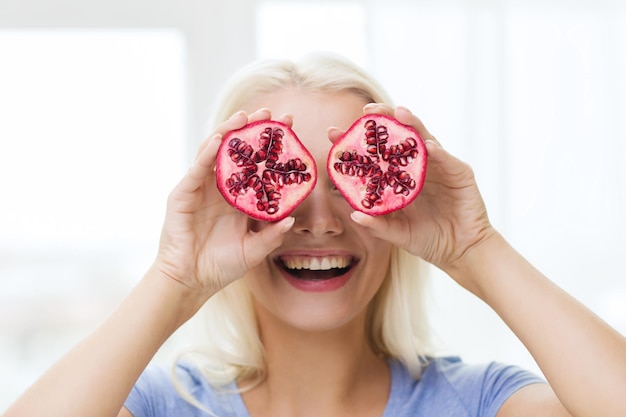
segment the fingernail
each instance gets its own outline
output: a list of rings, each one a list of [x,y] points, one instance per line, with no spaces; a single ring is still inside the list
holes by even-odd
[[[291,216],[289,216],[282,220],[281,219],[280,232],[285,233],[291,229],[295,222],[295,218]]]
[[[441,146],[440,144],[433,140],[429,139],[427,140],[425,140],[425,146],[430,147],[435,147],[440,148]]]
[[[368,215],[364,213],[358,211],[354,211],[350,215],[353,221],[358,224],[363,226],[367,226],[368,220],[371,216]]]
[[[398,108],[397,109],[406,111],[407,112],[412,114],[411,110],[406,107],[407,106],[400,105],[396,107]]]

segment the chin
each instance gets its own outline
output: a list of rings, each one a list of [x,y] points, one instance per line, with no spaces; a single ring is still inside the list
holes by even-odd
[[[266,320],[281,322],[289,327],[303,331],[322,332],[337,330],[352,323],[358,318],[364,318],[369,303],[382,284],[383,276],[378,279],[377,268],[367,267],[357,255],[338,251],[313,252],[309,251],[291,251],[279,254],[263,265],[248,274],[247,282],[253,296],[261,326]],[[363,273],[369,269],[371,273]]]

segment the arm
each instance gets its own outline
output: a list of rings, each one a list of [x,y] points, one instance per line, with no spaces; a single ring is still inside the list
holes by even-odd
[[[416,117],[403,107],[394,110],[382,105],[368,105],[364,111],[392,114],[403,123],[414,126],[426,141],[430,159],[423,193],[408,207],[391,215],[374,218],[355,212],[352,217],[358,223],[367,228],[376,236],[385,239],[434,264],[494,309],[530,351],[560,402],[555,408],[555,399],[549,387],[524,389],[510,399],[499,416],[567,415],[565,408],[572,416],[626,416],[626,404],[622,398],[626,388],[626,339],[581,304],[551,282],[522,257],[491,225],[470,167],[444,150]]]
[[[623,398],[626,387],[626,339],[585,307],[545,277],[531,265],[498,234],[494,234],[466,253],[464,257],[448,268],[446,272],[459,280],[472,283],[472,291],[495,310],[530,351],[559,399],[573,416],[626,416],[626,407]]]
[[[261,110],[250,115],[239,113],[220,126],[215,134],[202,145],[194,164],[170,195],[158,253],[155,262],[133,290],[111,315],[89,336],[62,358],[50,369],[7,410],[3,417],[45,416],[56,417],[129,415],[122,407],[135,382],[159,348],[174,331],[194,314],[208,298],[225,286],[244,275],[249,268],[259,263],[274,249],[282,244],[283,234],[294,224],[291,217],[269,225],[258,232],[248,231],[246,217],[226,204],[215,186],[213,167],[222,134],[241,127],[250,121],[269,118],[269,111]],[[283,122],[292,123],[288,116]]]
[[[113,313],[91,334],[50,368],[3,416],[76,416],[83,415],[116,416],[136,380],[161,345],[192,312],[199,300],[190,292],[152,268]]]

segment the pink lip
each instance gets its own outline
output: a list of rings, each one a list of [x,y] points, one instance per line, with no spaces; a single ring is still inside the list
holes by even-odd
[[[353,272],[353,268],[344,274],[336,277],[322,280],[309,280],[299,279],[294,277],[281,268],[282,275],[289,284],[298,290],[306,292],[329,292],[334,291],[344,286],[348,282],[351,277]],[[304,255],[323,256],[337,254],[337,252],[306,250],[300,251],[293,251],[288,254],[293,255]]]
[[[333,278],[322,280],[303,280],[295,278],[284,271],[282,273],[288,283],[298,290],[308,292],[328,292],[336,290],[344,286],[348,281],[350,279],[352,270],[340,276]]]

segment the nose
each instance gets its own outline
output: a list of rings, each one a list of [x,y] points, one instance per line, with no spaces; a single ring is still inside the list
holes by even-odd
[[[324,181],[320,178],[315,188],[311,193],[296,209],[292,215],[296,218],[292,231],[300,235],[318,237],[340,235],[344,230],[344,225],[336,210],[333,209],[330,192]]]

